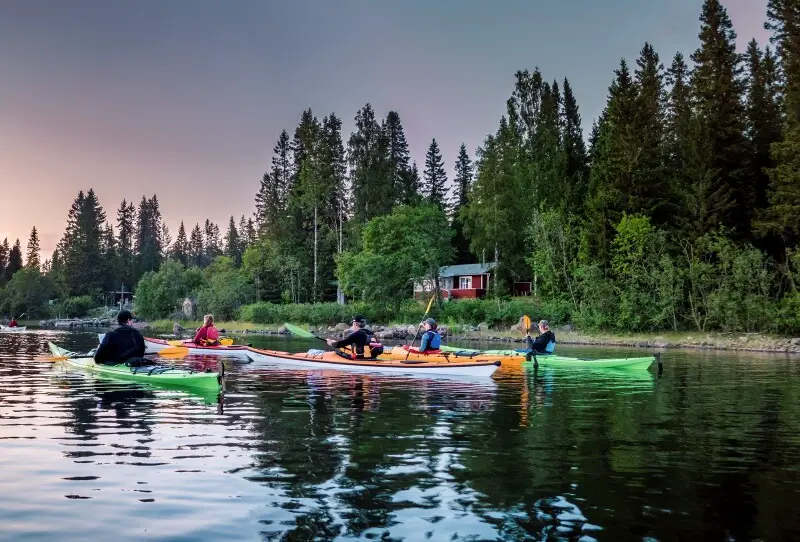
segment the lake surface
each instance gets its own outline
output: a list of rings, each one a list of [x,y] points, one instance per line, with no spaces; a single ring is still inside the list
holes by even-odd
[[[187,540],[798,540],[800,529],[800,358],[667,350],[662,371],[544,371],[500,370],[487,382],[425,379],[300,370],[228,361],[227,389],[223,400],[105,380],[34,358],[45,354],[48,339],[74,350],[87,350],[97,343],[93,333],[38,331],[0,337],[0,540],[39,540]],[[256,345],[298,351],[320,346],[305,342],[249,337]],[[594,350],[560,347],[560,353],[608,355],[636,350]],[[184,363],[214,366],[214,359],[201,357]]]

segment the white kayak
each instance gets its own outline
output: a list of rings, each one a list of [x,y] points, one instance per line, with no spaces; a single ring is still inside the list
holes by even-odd
[[[419,359],[398,360],[390,359],[347,359],[331,351],[315,350],[294,354],[280,351],[264,350],[249,347],[249,355],[254,361],[314,369],[326,369],[417,376],[421,375],[489,378],[501,366],[500,361],[474,359],[448,362],[430,361]]]
[[[202,346],[194,344],[191,340],[181,341],[179,345],[176,341],[168,341],[160,339],[145,337],[146,353],[155,353],[165,349],[177,346],[185,347],[189,349],[189,354],[196,355],[212,355],[230,357],[240,359],[250,359],[248,346],[244,345],[216,346]]]
[[[0,325],[0,331],[7,332],[22,332],[26,331],[26,326],[22,326],[10,327],[4,325]]]

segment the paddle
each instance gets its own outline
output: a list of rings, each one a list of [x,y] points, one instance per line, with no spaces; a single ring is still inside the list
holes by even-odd
[[[189,353],[188,348],[182,347],[168,347],[154,354],[160,357],[173,358],[181,358],[186,357]],[[66,360],[75,357],[85,357],[87,354],[77,354],[77,353],[72,356],[44,356],[36,358],[39,361],[50,361],[54,362]]]
[[[295,326],[289,323],[284,324],[285,329],[291,333],[291,334],[301,338],[312,339],[317,339],[327,343],[326,339],[318,336],[312,333],[297,326]]]
[[[411,350],[418,336],[421,325],[418,327],[414,337],[411,344],[407,350],[405,359],[407,360]],[[435,293],[430,299],[423,317],[423,321],[426,319],[430,311],[433,302],[435,298]]]
[[[531,322],[531,318],[527,315],[523,315],[523,322],[525,327],[526,337],[526,344],[528,349],[528,353],[526,355],[526,361],[530,362],[533,358],[534,364],[534,368],[538,367],[538,361],[532,347],[532,340],[530,336]]]

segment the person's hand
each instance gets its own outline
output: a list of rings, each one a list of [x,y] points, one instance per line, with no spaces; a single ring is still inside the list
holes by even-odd
[[[335,346],[337,341],[335,339],[329,338],[325,340],[329,346]]]

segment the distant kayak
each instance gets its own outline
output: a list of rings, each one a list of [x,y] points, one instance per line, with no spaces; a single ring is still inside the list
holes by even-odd
[[[572,357],[548,354],[537,354],[536,359],[540,367],[567,368],[618,368],[645,369],[658,360],[656,356],[652,356],[621,358],[609,358],[597,359]],[[459,353],[466,355],[472,353],[481,353],[492,355],[506,356],[518,359],[520,363],[525,363],[526,352],[514,350],[481,350],[442,346],[441,350],[446,352]],[[529,363],[533,366],[533,360]]]
[[[329,369],[384,373],[402,375],[448,375],[478,377],[490,377],[501,364],[500,361],[493,360],[489,361],[477,359],[453,360],[449,362],[427,360],[411,355],[408,360],[398,359],[348,359],[332,351],[314,350],[293,354],[286,352],[256,349],[249,348],[250,356],[257,361],[317,369]]]
[[[204,372],[187,368],[164,365],[151,365],[139,367],[131,367],[124,364],[111,365],[95,363],[91,353],[83,354],[76,353],[60,347],[49,341],[48,346],[53,355],[59,357],[67,357],[62,362],[67,365],[113,378],[157,385],[182,387],[208,391],[219,390],[221,386],[223,375],[217,372]]]
[[[26,331],[26,326],[21,326],[11,327],[3,325],[0,325],[0,331],[7,332],[22,332]]]

